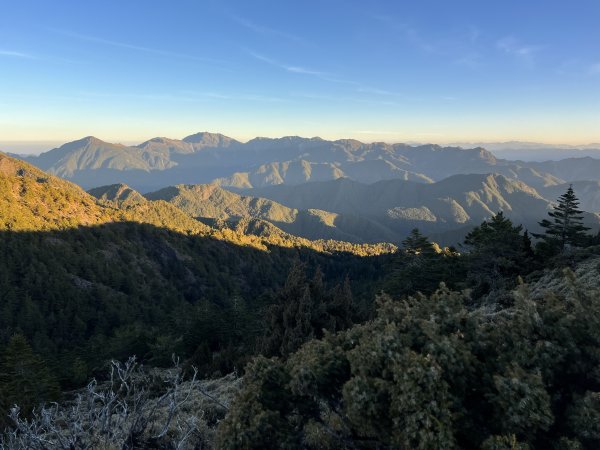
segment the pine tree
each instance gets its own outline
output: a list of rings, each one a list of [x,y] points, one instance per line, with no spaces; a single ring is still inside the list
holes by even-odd
[[[518,275],[522,275],[530,269],[531,257],[531,243],[527,232],[521,235],[522,225],[515,226],[510,219],[506,218],[502,211],[498,213],[475,228],[465,237],[464,244],[469,249],[468,258],[468,276],[469,284],[474,287],[477,295],[482,295],[494,290],[505,288],[514,283]]]
[[[544,234],[534,234],[534,236],[541,239],[548,247],[556,249],[560,252],[563,252],[567,246],[580,246],[585,242],[586,236],[585,231],[590,230],[581,223],[583,218],[582,211],[578,208],[579,201],[574,192],[571,184],[565,194],[561,195],[558,200],[558,205],[548,214],[553,220],[544,219],[538,224],[545,229]]]
[[[403,247],[406,253],[417,255],[431,256],[436,253],[433,245],[426,236],[422,235],[418,229],[414,227],[406,239],[402,241]]]
[[[397,252],[392,261],[391,275],[385,285],[385,291],[397,297],[416,294],[418,292],[428,294],[436,290],[442,281],[448,281],[444,274],[446,267],[446,255],[433,243],[415,227],[403,242],[403,252]]]
[[[524,235],[523,233],[522,245],[524,253],[527,258],[533,258],[534,256],[534,252],[533,250],[531,238],[530,238],[528,230],[525,230]]]

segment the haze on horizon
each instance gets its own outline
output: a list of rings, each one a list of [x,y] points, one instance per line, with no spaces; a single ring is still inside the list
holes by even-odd
[[[111,142],[140,142],[158,135],[179,138],[200,130],[219,132],[244,141],[257,136],[278,137],[287,135],[318,136],[326,139],[353,138],[366,142],[491,142],[516,140],[566,144],[585,144],[600,141],[600,4],[594,0],[509,2],[498,3],[425,1],[414,4],[351,1],[259,2],[225,1],[181,2],[177,6],[144,2],[50,3],[39,1],[5,3],[0,20],[0,142],[67,142],[90,134]]]

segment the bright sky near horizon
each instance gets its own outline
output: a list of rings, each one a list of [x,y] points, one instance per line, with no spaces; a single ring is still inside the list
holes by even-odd
[[[46,1],[0,1],[0,140],[5,141],[68,141],[90,134],[109,141],[141,141],[158,135],[179,138],[203,130],[223,133],[242,140],[258,136],[303,135],[364,140],[437,142],[522,140],[574,144],[600,142],[600,0],[412,1],[275,0],[267,1]]]

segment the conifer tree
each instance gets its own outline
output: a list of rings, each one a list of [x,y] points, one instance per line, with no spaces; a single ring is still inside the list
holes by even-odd
[[[542,234],[534,234],[534,236],[541,239],[549,247],[557,250],[562,253],[568,246],[579,246],[583,244],[586,238],[586,231],[590,229],[584,226],[582,222],[583,217],[582,212],[579,208],[579,201],[574,192],[571,184],[565,194],[561,195],[558,200],[558,205],[548,214],[553,220],[545,219],[538,223],[546,231]]]
[[[436,253],[433,245],[426,236],[422,235],[418,229],[414,227],[411,231],[408,237],[402,241],[403,247],[406,253],[417,255],[431,256]]]
[[[534,253],[531,239],[529,235],[529,231],[525,229],[524,235],[523,233],[522,245],[524,253],[527,258],[532,258],[534,257]]]
[[[515,226],[510,219],[506,218],[502,211],[498,213],[475,228],[465,237],[464,244],[470,250],[468,256],[469,275],[468,276],[469,282],[475,289],[476,295],[483,295],[490,291],[508,287],[506,283],[512,284],[516,281],[516,277],[523,274],[529,269],[532,253],[530,240],[527,232],[521,235],[522,225]]]
[[[428,294],[436,290],[442,281],[449,282],[444,271],[449,267],[446,263],[446,254],[442,251],[416,228],[413,228],[406,239],[402,241],[403,247],[403,252],[398,252],[392,262],[391,275],[385,286],[385,291],[397,297],[408,295],[413,295],[417,292]]]

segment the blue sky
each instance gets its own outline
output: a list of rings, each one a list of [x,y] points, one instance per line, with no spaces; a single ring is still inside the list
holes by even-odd
[[[356,138],[364,141],[431,142],[526,140],[556,143],[600,143],[600,2],[594,0],[546,1],[344,1],[340,0],[264,1],[0,1],[0,141],[66,141],[89,135],[120,142],[141,141],[158,135],[179,138],[204,129],[240,138],[291,135]]]

